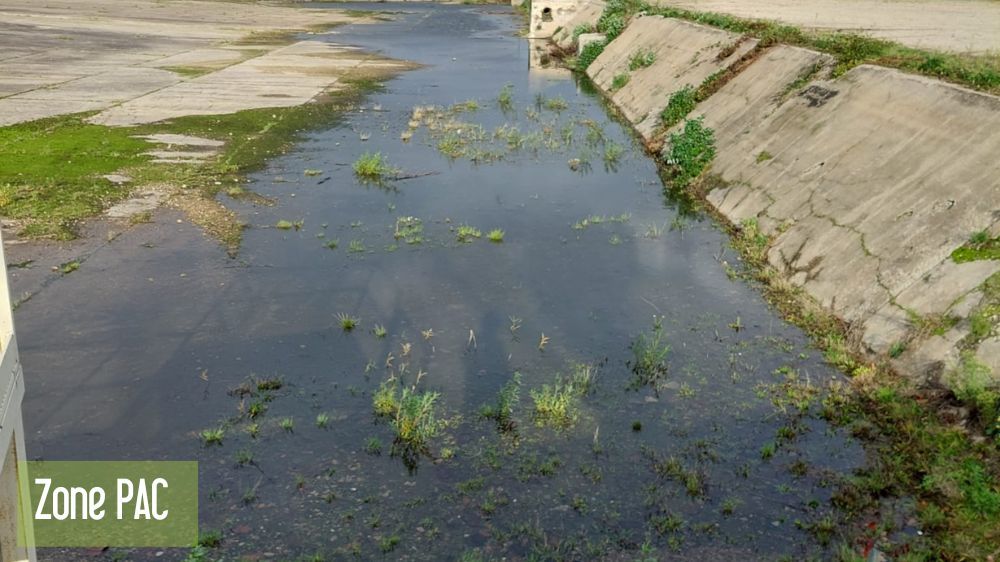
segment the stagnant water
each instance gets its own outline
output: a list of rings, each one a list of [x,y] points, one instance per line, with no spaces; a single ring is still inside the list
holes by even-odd
[[[780,320],[753,287],[726,272],[737,260],[722,231],[705,217],[682,215],[665,197],[655,167],[592,92],[565,73],[529,71],[527,42],[516,36],[521,20],[504,8],[394,4],[395,22],[340,28],[337,34],[312,38],[349,44],[427,65],[394,79],[331,130],[314,132],[295,150],[252,177],[252,189],[278,202],[266,208],[226,200],[251,222],[239,257],[232,261],[185,223],[131,232],[17,311],[23,359],[30,377],[25,405],[31,455],[51,459],[195,459],[201,462],[201,527],[223,532],[223,543],[208,559],[293,559],[319,553],[327,559],[609,559],[748,560],[823,556],[828,552],[809,525],[826,517],[834,475],[847,473],[863,461],[859,445],[813,416],[794,420],[774,407],[772,388],[793,373],[817,386],[837,377],[797,329]],[[423,455],[393,455],[393,429],[373,414],[372,393],[392,374],[418,389],[440,392],[436,415],[449,422]],[[576,362],[596,368],[596,384],[579,399],[579,416],[568,430],[536,425],[531,391],[571,373]],[[634,388],[631,344],[659,322],[669,347],[668,373],[657,385]],[[522,379],[513,432],[477,414],[518,371]],[[369,185],[357,180],[350,165],[364,152],[379,152],[410,178]],[[283,380],[256,420],[245,413],[255,398],[229,392],[252,377]],[[399,217],[417,217],[423,228],[418,244],[395,238]],[[198,433],[224,424],[222,446],[203,446]],[[462,224],[478,227],[484,236],[460,244],[455,229]],[[356,330],[342,331],[337,314],[360,317]],[[512,104],[500,108],[496,99],[507,83]],[[447,158],[448,142],[458,143],[465,156]],[[485,239],[493,227],[505,231],[501,244]],[[157,559],[182,559],[187,553],[169,550]],[[300,228],[273,228],[279,221],[300,222]],[[477,146],[487,163],[467,157]]]

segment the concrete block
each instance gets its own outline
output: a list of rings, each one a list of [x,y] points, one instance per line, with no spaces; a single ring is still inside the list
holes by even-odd
[[[579,35],[578,39],[577,52],[582,52],[583,50],[588,44],[596,42],[602,42],[606,40],[606,36],[604,34],[596,33],[587,33]]]

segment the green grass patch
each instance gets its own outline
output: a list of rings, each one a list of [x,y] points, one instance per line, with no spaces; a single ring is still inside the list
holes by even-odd
[[[988,232],[984,230],[972,234],[967,242],[962,246],[954,250],[951,255],[952,260],[957,263],[963,263],[972,261],[987,260],[995,260],[1000,259],[1000,237],[991,237]]]
[[[581,72],[585,71],[603,51],[607,44],[607,41],[593,41],[585,46],[576,59],[575,69]]]
[[[142,153],[152,148],[149,143],[131,136],[135,133],[128,129],[92,125],[85,121],[87,113],[47,119],[0,128],[0,213],[7,217],[26,221],[24,234],[30,236],[49,236],[64,240],[75,237],[74,226],[77,221],[100,212],[106,207],[128,195],[130,186],[116,185],[101,176],[146,163],[150,159]]]
[[[589,23],[583,23],[575,27],[572,32],[572,39],[574,44],[576,44],[579,38],[579,36],[585,33],[593,33],[596,29],[594,25]]]
[[[619,73],[613,77],[611,85],[611,91],[616,91],[627,85],[630,79],[630,75],[626,73]]]
[[[988,431],[1000,432],[1000,426],[990,427],[1000,420],[1000,390],[994,381],[992,370],[986,365],[980,362],[972,351],[966,351],[962,353],[958,367],[945,375],[945,382],[959,400],[973,408],[975,414],[986,427]],[[997,443],[1000,445],[1000,436]]]
[[[714,158],[716,153],[714,133],[712,129],[704,126],[702,118],[686,121],[684,130],[671,134],[662,152],[662,157],[667,169],[673,187],[684,188],[691,184],[709,165]]]
[[[461,243],[467,243],[471,242],[475,239],[481,238],[482,232],[477,228],[467,225],[459,225],[455,231],[457,241]]]
[[[440,396],[437,392],[418,391],[414,388],[402,387],[394,378],[383,382],[373,396],[373,410],[377,416],[388,418],[396,434],[397,443],[418,449],[424,449],[432,438],[437,435],[443,424],[435,418],[436,403]]]
[[[98,214],[112,204],[128,196],[131,187],[157,183],[178,186],[185,185],[193,192],[211,200],[225,186],[233,186],[245,173],[259,168],[270,158],[282,154],[308,130],[332,126],[339,121],[342,111],[362,95],[379,87],[374,79],[349,77],[343,82],[351,87],[322,98],[316,103],[294,107],[254,109],[225,115],[176,117],[167,122],[131,127],[108,127],[86,123],[87,114],[62,116],[0,128],[0,211],[5,217],[24,221],[23,236],[73,239],[78,221]],[[225,141],[220,154],[215,160],[199,165],[154,165],[144,153],[155,147],[137,136],[155,133],[183,134]],[[224,213],[210,213],[200,224],[230,247],[238,246],[242,230],[235,218]],[[133,177],[133,183],[116,185],[101,176],[121,172]]]
[[[379,152],[371,153],[365,152],[353,163],[352,168],[357,177],[365,181],[381,181],[389,178],[397,173],[396,169],[389,165],[387,159]]]
[[[671,348],[660,325],[656,324],[650,332],[640,334],[632,341],[631,348],[633,357],[628,363],[634,375],[628,386],[629,389],[636,389],[646,386],[657,386],[668,373],[668,358]]]
[[[529,394],[534,402],[534,415],[536,424],[540,426],[550,426],[560,428],[570,427],[575,423],[579,416],[578,398],[573,386],[568,381],[558,381],[553,384],[545,384],[539,389],[532,389]]]
[[[686,86],[674,92],[670,97],[667,105],[660,114],[661,123],[666,127],[671,127],[685,118],[689,113],[695,109],[697,103],[696,94],[696,90],[690,86]]]
[[[516,425],[513,415],[520,398],[521,377],[520,373],[515,372],[511,379],[503,386],[499,392],[495,403],[483,405],[479,411],[481,417],[495,421],[498,428],[504,431],[509,431],[514,429]]]

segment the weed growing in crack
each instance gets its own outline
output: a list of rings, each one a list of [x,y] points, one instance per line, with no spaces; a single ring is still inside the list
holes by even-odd
[[[692,86],[688,85],[674,92],[670,97],[667,105],[660,115],[662,125],[668,128],[680,122],[690,113],[694,110],[697,103],[697,92]]]
[[[651,66],[656,61],[656,54],[654,51],[647,49],[640,49],[631,54],[628,61],[628,67],[630,71],[633,71]]]
[[[607,44],[607,40],[605,41],[594,41],[587,44],[580,53],[576,60],[576,70],[582,72],[586,70],[603,51]]]
[[[629,83],[630,77],[628,73],[619,73],[613,77],[612,82],[610,88],[612,92],[619,90]]]

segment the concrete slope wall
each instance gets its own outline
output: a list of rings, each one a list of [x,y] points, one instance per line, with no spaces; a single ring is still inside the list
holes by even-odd
[[[733,224],[755,218],[763,231],[775,238],[767,259],[793,282],[857,329],[870,352],[885,353],[896,343],[915,337],[920,318],[946,314],[959,320],[938,336],[921,334],[896,361],[899,368],[917,377],[935,377],[959,363],[959,344],[970,332],[968,318],[981,301],[981,284],[1000,269],[1000,261],[954,262],[949,255],[980,229],[1000,234],[1000,98],[882,67],[860,66],[834,79],[828,79],[831,59],[824,54],[785,45],[755,50],[756,43],[713,28],[657,17],[642,17],[634,20],[586,71],[646,140],[664,134],[658,116],[673,92],[686,85],[697,86],[714,73],[728,69],[731,76],[716,93],[698,105],[691,117],[701,116],[716,133],[718,153],[709,173],[723,178],[725,185],[708,193],[708,201]],[[980,360],[1000,374],[1000,340],[992,336],[974,347]],[[657,61],[649,67],[629,72],[629,57],[640,49],[655,52]],[[613,77],[625,73],[631,75],[627,85],[613,92]],[[737,68],[732,64],[749,53]]]
[[[707,126],[716,132],[717,146],[724,153],[741,139],[754,133],[764,120],[776,110],[778,106],[796,93],[794,86],[816,76],[828,74],[833,62],[832,57],[809,50],[790,46],[779,45],[768,49],[758,56],[752,64],[734,77],[708,99],[698,105],[689,118],[703,117]]]
[[[573,32],[578,26],[588,24],[594,25],[604,11],[606,3],[602,0],[582,0],[577,2],[578,6],[576,11],[571,17],[561,24],[561,28],[552,35],[552,42],[565,50],[573,46]]]
[[[686,86],[697,87],[708,77],[727,68],[756,46],[756,39],[744,39],[735,34],[679,20],[653,16],[636,18],[622,34],[609,44],[602,53],[587,69],[588,76],[603,90],[608,93],[612,101],[645,139],[651,139],[659,125],[659,114],[666,107],[670,94]],[[632,55],[649,50],[657,55],[652,66],[629,71],[629,60]],[[629,82],[619,89],[612,91],[613,80],[620,74],[628,74]]]
[[[949,255],[975,232],[993,227],[1000,202],[1000,98],[883,68],[862,65],[834,80],[806,85],[751,131],[734,142],[725,137],[712,171],[733,184],[710,194],[709,201],[734,222],[757,216],[769,234],[778,234],[768,259],[844,319],[865,326],[864,340],[873,351],[884,352],[910,329],[912,311],[922,315],[943,313],[1000,268],[997,260],[954,264]]]

